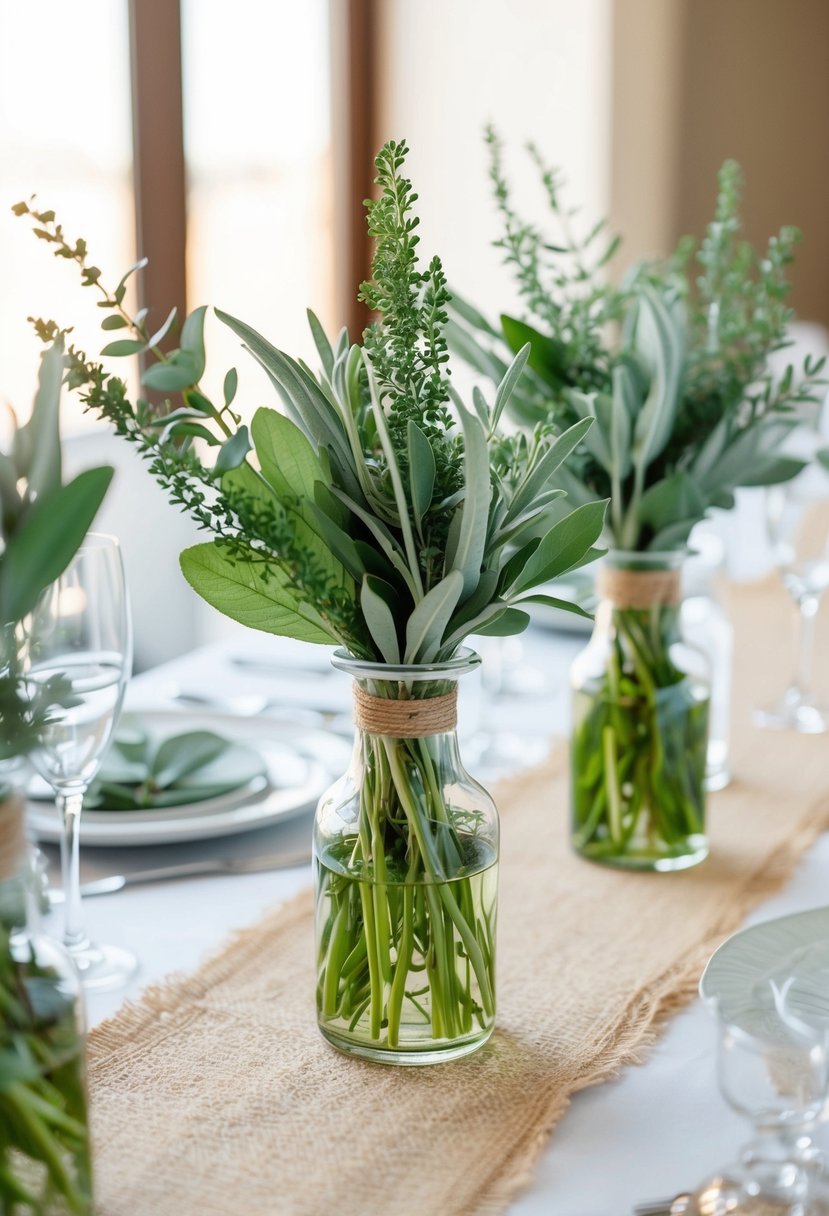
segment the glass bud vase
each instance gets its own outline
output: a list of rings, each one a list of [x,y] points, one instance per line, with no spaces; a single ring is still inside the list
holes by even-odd
[[[457,1058],[478,1049],[491,1035],[495,1013],[495,947],[499,829],[496,807],[487,792],[467,774],[460,760],[456,732],[457,678],[478,666],[478,656],[465,649],[445,664],[394,667],[354,660],[343,652],[335,654],[334,665],[354,679],[356,738],[350,769],[320,800],[315,821],[314,844],[316,895],[317,1000],[319,1027],[325,1038],[342,1051],[376,1061],[407,1065],[428,1064]]]
[[[84,1216],[93,1212],[80,988],[75,969],[61,945],[39,932],[39,896],[30,854],[23,835],[23,801],[7,791],[0,793],[0,1028],[0,1212]]]
[[[682,553],[629,553],[614,551],[609,554],[597,580],[600,600],[591,642],[575,661],[570,673],[574,696],[571,766],[572,833],[575,850],[587,858],[620,868],[665,871],[683,869],[702,861],[707,854],[705,827],[705,786],[710,690],[705,656],[683,642],[680,625]]]

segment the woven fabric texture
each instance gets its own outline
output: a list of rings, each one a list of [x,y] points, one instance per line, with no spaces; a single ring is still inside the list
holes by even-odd
[[[663,1021],[692,996],[707,957],[749,910],[786,880],[803,852],[829,821],[829,747],[825,738],[762,733],[749,725],[749,707],[781,690],[788,668],[791,607],[779,587],[761,587],[733,594],[738,644],[733,751],[735,782],[710,800],[711,857],[694,870],[668,875],[630,874],[591,865],[573,856],[568,847],[567,753],[560,747],[545,765],[502,786],[497,796],[503,814],[497,1030],[484,1050],[456,1063],[419,1070],[370,1065],[340,1055],[320,1038],[315,1027],[312,898],[306,893],[236,938],[193,975],[172,980],[121,1011],[89,1036],[98,1209],[102,1216],[400,1216],[494,1216],[523,1185],[572,1094],[642,1059]]]

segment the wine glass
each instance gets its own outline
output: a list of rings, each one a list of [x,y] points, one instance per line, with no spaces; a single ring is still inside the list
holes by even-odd
[[[814,628],[822,594],[829,586],[829,471],[819,459],[813,459],[799,475],[786,484],[768,488],[766,496],[766,523],[776,565],[799,613],[798,650],[795,672],[790,686],[778,702],[755,712],[755,720],[762,726],[795,730],[805,733],[818,733],[829,730],[829,707],[819,702],[813,692]]]
[[[715,1173],[687,1198],[684,1212],[718,1216],[727,1213],[762,1214],[766,1216],[808,1216],[821,1184],[822,1165],[811,1138],[824,1106],[829,1085],[829,1057],[825,1027],[804,1019],[788,998],[795,976],[784,979],[770,978],[759,982],[751,1004],[738,1012],[716,1009],[718,1036],[717,1072],[721,1093],[731,1108],[751,1121],[755,1134],[742,1150],[739,1161]]]
[[[81,926],[79,876],[79,828],[84,795],[98,770],[117,723],[132,662],[131,626],[120,548],[116,538],[90,533],[62,576],[43,593],[27,627],[27,682],[32,700],[50,706],[46,721],[39,729],[37,745],[31,757],[34,767],[53,789],[61,819],[61,860],[65,902],[64,942],[78,968],[83,985],[87,990],[103,990],[120,986],[137,970],[137,959],[125,949],[92,943]]]

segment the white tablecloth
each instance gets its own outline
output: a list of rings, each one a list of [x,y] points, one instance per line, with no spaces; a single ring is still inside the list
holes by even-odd
[[[635,1201],[668,1195],[692,1186],[715,1167],[731,1160],[745,1130],[717,1093],[713,1051],[713,1026],[699,1001],[673,1019],[644,1064],[626,1069],[617,1079],[577,1095],[545,1151],[532,1184],[511,1208],[512,1216],[625,1216]],[[219,948],[233,931],[256,921],[268,907],[289,897],[309,882],[310,866],[288,871],[182,881],[129,889],[114,896],[89,899],[84,909],[91,936],[130,947],[141,957],[141,972],[127,991],[89,998],[88,1013],[92,1024],[113,1013],[125,996],[136,997],[144,986],[178,969],[190,970]],[[223,697],[280,691],[285,700],[347,713],[349,692],[345,676],[317,679],[302,671],[276,684],[230,664],[230,656],[268,656],[326,667],[326,656],[317,649],[246,633],[193,653],[133,680],[127,703],[134,708],[169,706],[176,690]],[[513,641],[492,650],[489,658],[506,657],[507,688],[499,695],[498,722],[508,722],[518,741],[542,743],[545,738],[566,732],[568,719],[567,667],[584,639],[536,631],[521,641],[524,662],[514,666]],[[301,849],[309,842],[310,817],[306,815],[282,825],[229,840],[139,850],[83,850],[84,879],[196,856]],[[829,839],[825,838],[806,856],[788,889],[756,910],[754,921],[826,903],[829,868]],[[489,725],[474,686],[463,692],[461,719],[468,732]]]

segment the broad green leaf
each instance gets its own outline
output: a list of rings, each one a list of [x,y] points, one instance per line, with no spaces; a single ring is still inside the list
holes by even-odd
[[[464,578],[459,570],[454,570],[433,587],[415,607],[409,618],[406,629],[406,646],[403,660],[407,664],[432,662],[439,652],[444,633],[464,588]]]
[[[436,468],[434,456],[431,446],[426,436],[413,420],[409,419],[407,427],[407,435],[410,490],[412,507],[416,521],[419,525],[431,502],[434,486]]]
[[[653,552],[662,552],[684,547],[687,542],[691,532],[702,516],[696,515],[689,519],[675,522],[658,531],[648,544],[648,549]]]
[[[461,407],[459,414],[464,436],[464,455],[463,459],[465,496],[459,511],[461,519],[457,529],[457,541],[450,554],[448,543],[446,557],[449,570],[458,569],[463,576],[464,583],[462,599],[468,597],[478,584],[484,556],[492,491],[490,479],[489,453],[485,431],[476,416]]]
[[[187,353],[191,358],[195,371],[193,383],[198,382],[204,373],[206,361],[204,341],[204,329],[206,306],[200,306],[191,312],[186,318],[182,326],[180,338],[180,350]]]
[[[739,485],[743,487],[769,486],[786,482],[794,478],[807,467],[807,462],[795,458],[782,456],[758,464],[756,468],[740,478]]]
[[[604,421],[609,440],[611,459],[611,469],[617,486],[630,474],[631,463],[631,420],[638,406],[635,395],[635,384],[628,367],[621,364],[614,368],[612,379],[612,395],[610,399],[609,415]]]
[[[317,517],[310,508],[316,501],[316,485],[326,483],[326,470],[303,431],[288,418],[272,409],[261,407],[254,415],[251,427],[252,436],[263,475],[284,507],[293,513],[298,522],[298,530],[304,543],[312,550],[324,568],[341,583],[345,575],[342,565],[333,555],[317,530]]]
[[[38,376],[38,383],[31,418],[15,435],[15,454],[19,444],[28,450],[24,464],[30,496],[34,497],[49,493],[61,485],[61,455],[59,425],[59,411],[64,362],[62,341],[58,340],[49,347],[42,356]]]
[[[506,406],[510,402],[530,357],[532,349],[531,345],[528,341],[518,351],[508,369],[497,388],[493,410],[489,426],[489,433],[493,433],[498,424]]]
[[[229,407],[235,398],[238,386],[238,374],[236,368],[230,368],[225,376],[223,383],[223,398],[225,407]]]
[[[476,617],[496,599],[499,576],[496,570],[488,569],[482,571],[477,588],[469,598],[454,612],[449,625],[450,630],[454,632]]]
[[[169,786],[215,759],[231,746],[230,742],[210,731],[193,731],[166,739],[159,747],[153,759],[151,774],[154,784],[163,789]]]
[[[108,344],[102,349],[100,353],[102,357],[118,357],[132,355],[143,352],[147,348],[147,344],[144,340],[124,339],[119,339]]]
[[[515,584],[516,591],[520,592],[555,578],[578,566],[589,552],[602,533],[607,505],[607,500],[585,504],[577,508],[564,518],[552,526],[542,539],[538,547],[528,560],[520,577]]]
[[[337,487],[332,485],[331,492],[354,514],[362,521],[371,533],[383,553],[404,581],[414,599],[418,598],[417,590],[407,562],[394,536],[386,526]]]
[[[513,553],[502,569],[498,583],[499,594],[505,595],[519,578],[528,560],[534,553],[540,543],[541,537],[533,537],[523,546]]]
[[[189,356],[185,353],[184,355],[171,357],[168,361],[154,364],[148,367],[144,372],[141,379],[142,384],[147,388],[164,393],[182,391],[194,385],[198,378],[195,365]]]
[[[318,318],[311,309],[307,309],[307,316],[313,339],[326,375],[330,380],[332,376],[334,364],[334,356],[330,343]]]
[[[278,566],[272,565],[266,572],[260,557],[251,550],[249,559],[230,560],[218,542],[209,542],[186,549],[180,556],[181,569],[190,586],[209,604],[225,615],[249,627],[268,633],[292,637],[298,640],[326,644],[341,640],[332,632],[327,632],[300,615],[298,600],[287,576]]]
[[[636,419],[633,431],[632,458],[633,464],[643,470],[662,452],[673,430],[680,398],[680,385],[684,356],[683,332],[677,319],[669,311],[662,299],[651,289],[643,288],[639,299],[635,335],[637,350],[651,377],[648,395]]]
[[[510,636],[524,632],[531,620],[530,615],[524,611],[513,607],[509,607],[492,621],[476,628],[475,633],[485,636]]]
[[[545,383],[558,390],[567,386],[570,381],[569,362],[567,349],[564,343],[543,334],[524,322],[503,314],[500,319],[506,343],[515,354],[527,344],[531,347],[528,362],[529,367],[539,375]]]
[[[0,560],[0,622],[11,623],[22,620],[34,607],[42,591],[60,577],[82,543],[95,517],[111,481],[114,470],[109,467],[100,467],[83,472],[66,485],[57,488],[39,498],[30,509],[22,525],[9,540]]]
[[[306,510],[316,533],[328,546],[332,553],[345,568],[355,581],[360,582],[366,572],[366,566],[357,549],[354,541],[316,502],[307,505]]]
[[[389,664],[400,664],[400,650],[393,612],[383,593],[394,598],[394,589],[368,573],[363,578],[360,594],[360,603],[365,623],[378,650],[384,661]]]
[[[251,448],[250,439],[247,426],[243,425],[228,439],[223,444],[214,465],[213,473],[223,473],[242,464]]]
[[[220,440],[202,424],[195,422],[181,422],[170,423],[160,436],[160,441],[163,445],[172,437],[191,437],[201,439],[210,446],[218,446]]]
[[[536,593],[529,596],[524,596],[517,600],[511,602],[516,605],[535,604],[546,606],[578,615],[589,620],[593,620],[593,615],[572,601],[565,600],[542,593]]]
[[[696,482],[688,473],[678,472],[656,483],[645,491],[639,506],[639,520],[641,525],[651,528],[655,533],[669,526],[692,517],[703,518],[707,505],[707,498],[701,492]]]

